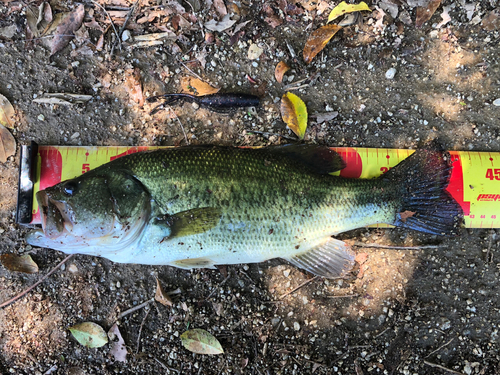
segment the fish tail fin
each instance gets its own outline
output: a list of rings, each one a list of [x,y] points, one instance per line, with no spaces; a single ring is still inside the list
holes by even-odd
[[[463,224],[463,211],[461,207],[449,193],[445,190],[448,185],[453,167],[449,153],[445,152],[437,141],[433,141],[417,151],[381,177],[396,184],[403,185],[400,191],[401,197],[401,207],[396,216],[396,221],[392,225],[438,235],[446,235],[457,234],[457,229]]]

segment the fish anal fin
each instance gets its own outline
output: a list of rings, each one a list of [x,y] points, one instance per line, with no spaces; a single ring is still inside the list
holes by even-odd
[[[210,207],[205,207],[203,208],[198,208],[177,213],[173,215],[167,215],[161,218],[155,219],[155,224],[160,225],[164,225],[170,228],[170,232],[168,239],[203,233],[213,228],[219,224],[221,216],[221,209]]]
[[[214,263],[211,259],[200,257],[202,258],[194,258],[178,260],[171,263],[171,265],[177,267],[186,269],[201,268],[215,268]]]
[[[354,254],[348,245],[341,241],[330,237],[326,242],[313,248],[306,252],[285,259],[294,265],[307,271],[315,275],[330,278],[337,278],[345,276],[354,266]]]

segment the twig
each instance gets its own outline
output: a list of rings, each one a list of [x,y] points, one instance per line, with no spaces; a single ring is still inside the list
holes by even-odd
[[[288,91],[295,90],[299,90],[301,89],[310,87],[310,84],[305,84],[297,86],[291,85],[287,86],[283,88],[283,90]]]
[[[492,246],[493,238],[493,233],[494,235],[493,229],[490,233],[489,241],[486,256],[486,262],[490,262],[491,263],[493,259],[490,260],[490,251]],[[492,256],[491,258],[493,258]]]
[[[254,133],[263,135],[268,136],[276,136],[295,141],[297,141],[297,139],[292,137],[275,133],[263,132],[264,131],[247,130],[247,133]]]
[[[320,277],[318,276],[316,276],[312,278],[308,280],[307,280],[289,292],[286,293],[280,297],[278,298],[281,299],[282,299],[298,290],[299,289]]]
[[[165,370],[168,370],[176,372],[178,375],[180,372],[180,371],[176,369],[169,367],[163,363],[163,362],[156,358],[154,358],[156,362],[160,364]]]
[[[459,375],[466,375],[462,373],[445,367],[438,364],[437,364],[424,360],[424,363],[432,367],[438,368],[451,373]]]
[[[140,0],[137,0],[131,8],[128,13],[126,18],[117,35],[117,39],[113,45],[111,50],[110,55],[113,55],[114,51],[114,50],[119,43],[121,47],[121,38],[130,18],[134,12],[136,7]]]
[[[190,143],[185,132],[183,125],[179,118],[175,112],[175,110],[174,112],[170,106],[169,105],[169,110],[174,113],[175,117],[179,123],[184,136],[185,140],[188,146]]]
[[[65,258],[58,264],[48,273],[37,282],[16,296],[0,305],[0,308],[6,307],[20,298],[32,290],[44,281],[67,261],[72,258],[74,255],[73,253]]]
[[[148,309],[146,312],[146,314],[141,323],[137,340],[136,354],[138,354],[139,349],[140,345],[140,339],[142,331],[143,326],[145,322],[150,310]]]
[[[340,298],[350,298],[357,297],[360,295],[358,294],[348,294],[350,295],[345,295],[331,296],[327,296],[325,297],[331,299]]]
[[[436,249],[442,247],[441,245],[437,245],[417,246],[395,246],[383,245],[372,243],[367,243],[357,242],[358,241],[354,242],[354,246],[363,247],[380,248],[384,249],[403,250],[413,250],[432,249]]]
[[[386,328],[386,329],[381,332],[381,333],[378,334],[373,338],[377,338],[381,336],[391,328]]]
[[[127,315],[128,315],[146,306],[150,303],[154,302],[154,298],[151,299],[146,301],[141,304],[127,310],[122,313],[118,316],[117,320],[121,319]]]
[[[109,19],[112,27],[114,31],[117,38],[117,39],[121,39],[120,38],[112,20],[112,19],[108,13],[105,8],[95,1],[93,0],[91,0],[92,3],[97,6],[100,7]]]
[[[206,81],[202,79],[199,75],[194,72],[189,68],[182,62],[180,62],[183,67],[187,70],[194,76],[202,81]]]
[[[431,357],[430,356],[438,351],[451,343],[455,338],[453,338],[446,343],[442,345],[435,350],[428,354],[425,358]]]
[[[223,286],[230,277],[231,275],[231,273],[229,272],[227,277],[220,283],[218,287],[219,287]],[[216,289],[215,287],[210,294],[203,300],[205,301],[207,300],[215,293]]]

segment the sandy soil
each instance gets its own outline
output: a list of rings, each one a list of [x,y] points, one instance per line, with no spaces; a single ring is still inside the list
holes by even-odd
[[[310,114],[338,111],[337,117],[325,123],[309,125],[306,142],[338,146],[351,146],[411,148],[438,136],[449,150],[500,151],[500,107],[493,104],[500,96],[500,68],[499,23],[481,23],[500,4],[495,0],[471,3],[449,3],[451,21],[437,30],[443,4],[421,29],[405,22],[406,16],[415,21],[415,4],[399,3],[397,17],[387,14],[380,29],[374,14],[364,13],[363,23],[340,31],[308,67],[302,63],[301,52],[309,33],[324,23],[333,4],[319,16],[317,10],[305,11],[306,1],[297,3],[303,14],[285,14],[276,2],[268,2],[282,24],[273,29],[263,2],[239,2],[240,22],[250,21],[234,45],[226,32],[215,32],[216,44],[206,42],[200,25],[218,15],[215,9],[203,4],[196,12],[183,2],[190,26],[175,28],[175,16],[165,17],[162,25],[182,37],[177,42],[145,48],[121,47],[111,56],[111,32],[107,32],[102,52],[95,49],[100,33],[86,26],[72,44],[53,56],[41,42],[26,43],[26,4],[9,1],[0,6],[0,29],[14,25],[15,36],[0,38],[0,91],[15,107],[19,116],[13,133],[18,143],[101,145],[185,145],[182,127],[190,144],[267,145],[289,142],[281,137],[255,134],[251,130],[293,136],[280,119],[278,100],[291,83],[308,78],[303,88],[293,91],[305,100]],[[135,373],[200,374],[497,374],[500,368],[499,341],[500,304],[498,283],[498,230],[464,230],[456,238],[443,238],[395,229],[361,229],[339,236],[346,241],[410,246],[439,245],[434,249],[397,251],[354,246],[362,260],[361,268],[344,281],[315,278],[279,260],[258,264],[228,266],[220,270],[185,271],[168,267],[121,265],[88,256],[76,256],[34,290],[15,303],[0,310],[0,372],[26,374],[94,374]],[[27,229],[14,223],[19,153],[0,166],[0,253],[30,253],[41,269],[35,276],[12,272],[0,266],[0,302],[8,299],[40,279],[66,255],[52,250],[30,248],[24,240]],[[129,86],[134,70],[139,74],[144,96],[178,91],[181,79],[190,75],[185,66],[221,90],[262,93],[262,106],[255,112],[215,113],[188,103],[175,104],[172,109],[150,116],[151,105],[136,103]],[[107,331],[117,320],[128,350],[127,363],[115,362],[108,345],[98,349],[86,349],[73,339],[67,328],[82,321],[97,322]],[[204,328],[218,338],[226,352],[218,356],[195,355],[183,348],[179,336],[188,328]],[[53,91],[93,95],[91,102],[71,106],[38,104],[32,99]],[[118,320],[119,314],[154,297],[157,276],[166,290],[180,289],[171,308],[153,303]],[[157,22],[136,23],[153,6],[168,3],[142,3],[128,24],[132,37],[159,31]],[[274,67],[283,59],[293,66],[282,85],[274,79]],[[91,22],[90,11],[102,26],[107,19],[101,8],[87,1],[85,22]],[[51,2],[53,13],[74,9],[73,2]],[[264,49],[258,60],[249,60],[247,53],[252,42]],[[205,47],[206,68],[195,59]],[[385,78],[390,67],[397,69],[394,79]],[[287,41],[299,57],[293,62]],[[111,3],[101,3],[111,12]]]

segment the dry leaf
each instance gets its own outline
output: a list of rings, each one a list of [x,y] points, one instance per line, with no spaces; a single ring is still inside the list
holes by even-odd
[[[194,353],[201,354],[220,354],[224,353],[224,352],[218,340],[212,335],[206,331],[202,329],[193,329],[183,333],[180,337],[183,345],[186,349]]]
[[[0,125],[2,125],[9,128],[13,128],[14,126],[14,120],[13,118],[15,114],[15,111],[13,107],[9,101],[6,97],[0,94]]]
[[[365,2],[361,2],[358,4],[348,4],[344,1],[343,1],[335,7],[331,12],[329,15],[328,19],[328,23],[341,16],[349,13],[361,11],[371,11],[371,10]]]
[[[309,64],[313,59],[326,45],[330,40],[341,28],[340,26],[333,24],[324,26],[312,32],[305,45],[303,52],[303,57],[306,64]]]
[[[15,154],[16,148],[16,143],[15,139],[12,135],[7,128],[0,124],[0,163],[5,163],[7,160],[7,158]]]
[[[407,221],[405,220],[415,215],[417,213],[414,211],[410,211],[406,210],[406,211],[399,213],[400,217],[400,218],[403,223]]]
[[[415,27],[418,28],[422,27],[424,23],[428,21],[432,16],[435,12],[439,6],[441,2],[441,0],[431,0],[428,5],[427,7],[417,7],[416,10],[416,16]]]
[[[56,29],[54,37],[52,41],[51,56],[58,52],[68,45],[71,40],[74,36],[74,32],[80,28],[82,24],[85,13],[83,4],[79,4],[75,10],[67,14],[63,19]]]
[[[142,90],[140,72],[138,68],[134,69],[129,69],[125,71],[125,75],[126,79],[125,82],[125,86],[129,95],[129,98],[137,103],[142,107],[144,103],[144,98]]]
[[[223,17],[227,15],[228,12],[223,0],[214,0],[213,3],[213,5],[218,14]]]
[[[263,52],[263,48],[262,48],[258,45],[254,43],[250,45],[247,56],[249,60],[253,60],[257,59],[261,56]]]
[[[30,255],[24,255],[20,256],[15,254],[11,254],[7,253],[0,256],[0,260],[3,266],[10,271],[17,272],[29,273],[28,274],[38,273],[39,270],[37,265],[32,259]]]
[[[298,136],[300,140],[303,140],[307,127],[307,122],[308,118],[307,109],[305,103],[296,95],[289,92],[284,94],[281,101],[281,111],[282,119],[293,132]]]
[[[481,24],[483,28],[489,31],[492,31],[496,29],[500,29],[500,8],[499,8],[492,11],[486,16],[483,19]]]
[[[174,304],[173,303],[170,297],[164,291],[158,278],[156,278],[157,284],[156,292],[155,296],[155,300],[165,306],[171,306]]]
[[[120,362],[126,362],[127,349],[125,343],[116,323],[115,323],[108,332],[108,336],[111,343],[110,353],[113,357],[115,361]]]
[[[275,69],[275,76],[276,80],[280,83],[282,83],[284,74],[289,70],[290,70],[290,66],[283,61],[282,61],[278,63]]]
[[[17,34],[17,26],[14,24],[12,24],[12,25],[0,28],[0,37],[7,39],[11,39],[13,36]]]
[[[106,334],[102,327],[92,322],[84,322],[69,328],[69,329],[76,340],[82,345],[90,348],[94,348],[101,347],[107,343],[108,339]]]
[[[200,79],[188,77],[181,78],[181,86],[182,92],[192,94],[198,96],[213,94],[217,93],[220,89],[212,87],[212,86],[205,82],[200,80]]]
[[[230,18],[231,14],[228,14],[224,16],[224,17],[221,21],[217,21],[213,19],[205,23],[204,25],[208,30],[221,32],[230,28],[236,23],[236,20],[231,20]]]
[[[439,29],[451,21],[451,16],[450,18],[449,12],[452,8],[452,5],[448,5],[450,6],[445,6],[443,7],[443,11],[441,15],[442,21],[434,27],[437,29]]]
[[[312,115],[316,117],[316,122],[317,124],[321,124],[325,122],[330,121],[338,116],[339,113],[336,111],[332,111],[334,112],[330,112],[316,113]]]

